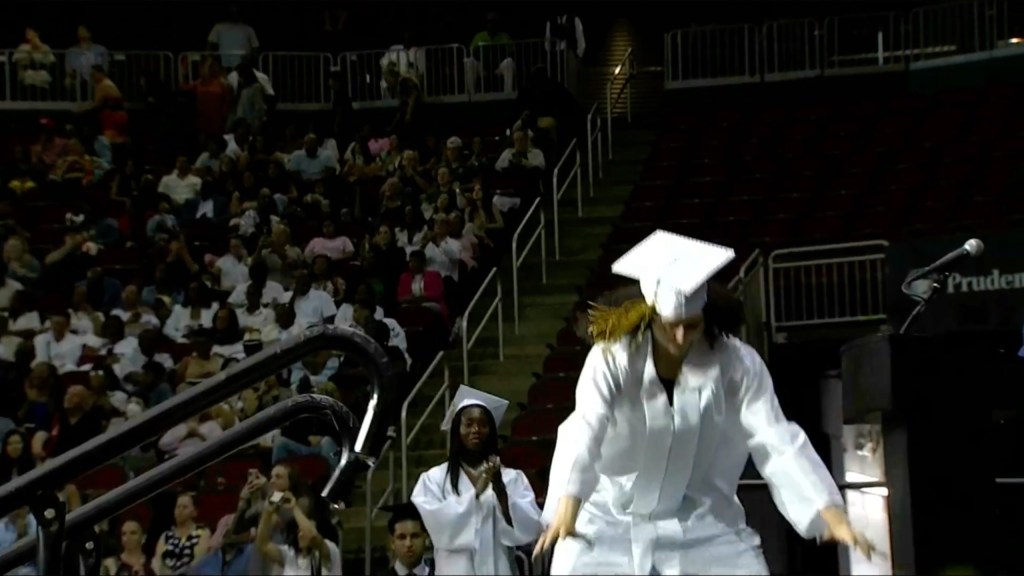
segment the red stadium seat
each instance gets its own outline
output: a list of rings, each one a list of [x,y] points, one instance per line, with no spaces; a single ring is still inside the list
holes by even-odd
[[[545,377],[538,380],[531,385],[528,392],[527,403],[529,408],[552,406],[572,406],[575,402],[575,391],[577,379],[570,376],[557,376],[555,377]]]
[[[586,346],[586,342],[581,339],[572,326],[562,326],[556,335],[556,340],[555,345],[558,347],[577,347]]]
[[[120,486],[128,481],[128,476],[120,462],[117,462],[104,465],[89,472],[75,480],[73,483],[78,490],[85,496],[90,499]]]
[[[248,480],[248,474],[250,470],[254,469],[266,474],[263,468],[263,463],[262,459],[250,455],[236,454],[213,464],[203,470],[202,475],[204,485],[211,486],[223,485],[241,488]]]
[[[511,436],[513,440],[538,438],[545,439],[552,439],[556,437],[559,426],[572,411],[570,407],[544,407],[546,408],[529,409],[517,415],[512,422]]]
[[[526,439],[512,441],[504,445],[500,451],[501,464],[524,471],[541,471],[549,468],[554,447],[554,443],[549,439]]]
[[[544,360],[543,367],[543,373],[546,375],[566,374],[575,373],[579,371],[583,365],[587,352],[576,349],[557,349],[548,354]]]
[[[238,508],[240,490],[235,487],[220,489],[205,488],[199,495],[196,502],[197,514],[197,524],[205,526],[211,531],[215,531],[220,520],[225,516],[235,513]]]
[[[310,456],[302,456],[288,459],[280,463],[286,465],[296,470],[301,478],[313,488],[317,490],[324,485],[330,472],[327,460],[317,454]]]

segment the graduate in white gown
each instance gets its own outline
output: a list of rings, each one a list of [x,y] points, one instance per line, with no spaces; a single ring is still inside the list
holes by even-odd
[[[508,407],[508,401],[461,385],[441,428],[450,432],[450,448],[448,461],[425,472],[419,477],[410,499],[420,512],[433,544],[436,573],[448,575],[513,575],[513,547],[531,544],[541,534],[540,513],[532,488],[522,471],[501,466],[498,460],[497,426]]]
[[[551,574],[610,574],[647,576],[653,574],[769,574],[757,534],[747,526],[744,511],[736,496],[737,484],[749,455],[766,481],[779,510],[803,537],[831,539],[871,553],[872,545],[850,526],[839,489],[802,429],[785,418],[779,406],[767,368],[757,352],[733,336],[742,322],[742,310],[728,292],[707,287],[706,281],[733,258],[733,250],[658,230],[613,264],[613,272],[639,281],[643,297],[614,307],[596,307],[591,311],[589,330],[596,341],[587,358],[576,389],[576,409],[559,429],[543,520],[548,528],[536,546],[535,556],[555,545]]]

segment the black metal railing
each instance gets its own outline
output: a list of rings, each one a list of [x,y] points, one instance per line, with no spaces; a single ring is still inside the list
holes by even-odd
[[[49,461],[43,466],[0,487],[0,515],[5,515],[28,504],[39,525],[38,538],[21,542],[0,557],[0,575],[31,559],[32,550],[37,550],[38,573],[58,573],[65,531],[73,536],[97,522],[113,515],[240,448],[267,432],[303,414],[327,413],[333,420],[334,434],[342,451],[341,458],[321,496],[331,501],[339,500],[339,491],[352,484],[357,474],[373,464],[386,442],[391,412],[387,408],[394,385],[392,368],[382,348],[365,334],[348,328],[319,327],[260,352],[156,407],[140,418],[90,440],[78,448]],[[371,395],[361,424],[341,403],[323,397],[307,395],[260,412],[231,430],[218,440],[205,444],[195,452],[172,459],[65,517],[63,504],[55,497],[58,492],[81,476],[163,433],[168,429],[222,402],[310,355],[325,350],[342,352],[366,369]],[[350,436],[358,428],[354,442]]]

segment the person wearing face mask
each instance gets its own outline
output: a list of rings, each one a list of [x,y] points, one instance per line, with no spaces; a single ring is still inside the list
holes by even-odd
[[[547,529],[536,545],[535,556],[554,546],[551,574],[770,574],[756,532],[749,527],[735,491],[746,462],[751,456],[783,515],[803,537],[834,540],[870,555],[873,545],[850,526],[837,485],[801,428],[784,418],[766,365],[753,349],[735,337],[742,324],[742,308],[729,293],[706,282],[734,258],[734,250],[658,230],[611,265],[614,273],[639,281],[642,297],[614,307],[593,307],[588,330],[594,341],[576,387],[576,409],[559,429],[544,514]]]

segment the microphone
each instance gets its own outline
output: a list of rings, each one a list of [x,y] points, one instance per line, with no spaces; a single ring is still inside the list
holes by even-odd
[[[905,280],[904,285],[907,285],[919,279],[924,278],[943,271],[959,260],[966,257],[976,257],[982,254],[984,250],[984,245],[982,241],[976,238],[972,238],[966,242],[963,246],[947,254],[929,266],[913,273]]]

